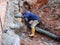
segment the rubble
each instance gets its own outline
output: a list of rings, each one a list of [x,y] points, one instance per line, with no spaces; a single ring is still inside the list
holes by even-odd
[[[33,10],[35,8],[36,9],[40,8],[47,3],[48,3],[48,0],[32,0],[34,1],[30,0],[25,0],[32,6]]]
[[[7,7],[6,20],[6,24],[5,22],[6,28],[3,30],[7,29],[8,30],[7,33],[2,32],[4,33],[2,35],[3,43],[2,41],[3,45],[20,45],[20,35],[19,37],[16,33],[15,35],[14,29],[12,31],[11,28],[13,28],[17,27],[18,25],[19,29],[22,24],[21,23],[17,23],[19,22],[14,18],[14,14],[15,16],[19,10],[18,3],[18,1],[16,0],[7,0],[8,4]]]
[[[3,36],[2,38],[3,40],[3,45],[20,45],[20,37],[13,32],[15,31],[9,30],[8,29],[6,33],[3,33],[2,37]]]

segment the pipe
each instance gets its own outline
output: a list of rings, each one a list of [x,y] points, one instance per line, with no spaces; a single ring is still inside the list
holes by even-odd
[[[44,30],[38,27],[36,27],[36,31],[39,31],[37,32],[42,33],[54,39],[59,40],[60,40],[60,37],[54,34],[49,32],[46,30]]]
[[[36,31],[39,31],[37,32],[42,33],[54,39],[59,40],[60,40],[60,36],[58,36],[46,30],[44,30],[38,27],[36,27]],[[30,27],[30,26],[26,19],[25,20],[25,24],[26,24],[29,29]],[[14,17],[16,18],[20,18],[22,16],[18,15],[16,16]]]

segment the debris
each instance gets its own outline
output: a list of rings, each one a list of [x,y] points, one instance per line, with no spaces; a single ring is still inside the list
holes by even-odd
[[[12,30],[8,30],[7,33],[3,33],[3,38],[2,36],[3,41],[3,45],[20,45],[20,37],[13,32]]]
[[[38,0],[36,4],[35,5],[35,6],[37,9],[42,7],[43,6],[47,3],[48,3],[48,0]]]

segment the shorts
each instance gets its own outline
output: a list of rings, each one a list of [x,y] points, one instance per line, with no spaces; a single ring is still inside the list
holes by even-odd
[[[31,28],[37,27],[35,26],[40,23],[39,22],[38,20],[34,20],[32,24],[31,23]]]

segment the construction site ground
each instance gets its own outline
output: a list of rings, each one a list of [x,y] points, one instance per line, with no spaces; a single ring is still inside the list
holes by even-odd
[[[41,29],[42,28],[46,30],[59,36],[60,36],[60,5],[59,7],[60,3],[59,2],[55,2],[52,4],[53,3],[49,3],[44,6],[40,9],[35,9],[37,8],[33,9],[32,8],[32,12],[38,15],[42,20],[43,25],[41,25]],[[60,42],[55,41],[57,40],[52,39],[45,35],[41,34],[37,32],[36,31],[36,35],[32,38],[28,36],[31,32],[31,30],[26,30],[28,31],[24,30],[26,31],[23,30],[21,33],[21,44],[24,45],[60,45]]]
[[[37,15],[41,18],[42,22],[41,26],[40,24],[40,28],[41,28],[50,32],[58,36],[60,36],[60,2],[56,0],[52,1],[54,0],[49,0],[49,2],[45,5],[37,9],[38,8],[33,8],[31,9],[32,13],[36,14]],[[31,35],[31,30],[28,28],[27,27],[24,23],[25,22],[21,23],[24,25],[20,27],[20,29],[15,30],[15,33],[19,35],[20,37],[20,41],[21,45],[60,45],[60,42],[57,41],[45,35],[38,32],[37,31],[34,37],[29,37],[30,33]],[[14,8],[13,11],[11,7],[13,7],[13,4],[11,2],[15,3],[14,2],[13,0],[12,0],[8,3],[10,3],[8,7],[9,12],[8,10],[7,13],[7,20],[8,20],[6,25],[11,26],[12,26],[13,22],[11,21],[14,21],[15,17],[14,19],[14,16],[12,15],[15,15],[15,11],[14,14],[13,13]],[[12,10],[12,14],[11,12]],[[14,22],[15,23],[17,21]],[[16,18],[16,20],[17,20],[17,19]],[[10,27],[9,28],[10,30]],[[8,29],[8,28],[7,27],[7,29]]]

